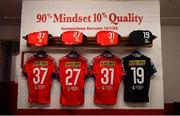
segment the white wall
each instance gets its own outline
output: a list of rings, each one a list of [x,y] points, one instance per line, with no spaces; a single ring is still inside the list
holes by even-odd
[[[13,54],[11,60],[12,58],[11,63],[11,81],[13,81],[17,83],[17,78],[15,77],[19,77],[17,76],[21,74],[17,73],[19,72],[17,71],[22,69],[19,67],[17,67],[17,65],[20,61],[16,59],[19,59],[20,56],[18,52],[17,54]]]
[[[180,26],[162,26],[162,49],[163,61],[164,85],[164,91],[165,103],[171,103],[177,101],[179,101],[180,102],[180,68],[179,70],[180,62]]]

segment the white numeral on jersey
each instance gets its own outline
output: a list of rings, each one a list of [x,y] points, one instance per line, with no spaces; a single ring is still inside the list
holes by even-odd
[[[101,78],[101,83],[104,84],[108,84],[109,82],[109,78],[110,80],[110,84],[113,85],[114,79],[113,80],[114,76],[114,68],[108,68],[110,69],[106,68],[102,68],[101,70],[101,74],[103,74],[105,78]],[[108,77],[109,75],[110,72],[110,78]]]
[[[136,83],[140,84],[143,84],[144,82],[144,69],[141,67],[135,68],[137,67],[131,67],[131,69],[133,72],[133,76],[134,84],[138,84]],[[139,78],[136,77],[141,77]]]
[[[39,32],[37,38],[39,39],[43,39],[45,35],[45,33]]]
[[[76,41],[78,41],[81,33],[79,32],[74,32],[73,34],[73,38],[74,37]]]
[[[150,37],[150,33],[145,31],[144,33],[143,31],[144,37],[145,39],[149,39]]]
[[[114,39],[114,35],[115,36],[113,32],[109,32],[109,39]]]
[[[79,79],[80,69],[68,69],[64,72],[69,76],[67,76],[65,81],[66,85],[76,85],[77,83],[78,77]],[[74,83],[71,83],[73,82],[69,80],[72,78],[73,74],[73,72],[77,72],[75,78]]]
[[[48,69],[46,68],[34,68],[33,70],[33,74],[35,74],[35,77],[33,77],[33,83],[36,84],[43,84],[48,71]],[[42,78],[41,80],[40,73],[42,71],[44,71]]]
[[[42,42],[45,35],[45,33],[39,32],[37,37],[39,42]]]

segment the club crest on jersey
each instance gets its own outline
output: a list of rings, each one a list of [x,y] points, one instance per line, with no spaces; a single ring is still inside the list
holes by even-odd
[[[130,60],[129,62],[129,66],[144,66],[146,64],[146,60]]]
[[[113,61],[100,61],[100,66],[115,66],[115,62]]]
[[[80,67],[81,63],[82,62],[66,62],[65,65],[65,67]]]
[[[34,67],[39,66],[43,66],[41,67],[48,66],[48,61],[33,61],[33,65]]]

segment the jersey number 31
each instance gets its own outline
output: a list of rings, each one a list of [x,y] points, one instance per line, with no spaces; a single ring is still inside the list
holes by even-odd
[[[101,75],[102,73],[104,77],[102,78],[101,79],[101,83],[105,85],[109,83],[109,81],[111,85],[113,85],[114,79],[114,68],[108,68],[110,69],[106,68],[102,68],[101,71]],[[110,76],[110,77],[109,78],[109,76]]]

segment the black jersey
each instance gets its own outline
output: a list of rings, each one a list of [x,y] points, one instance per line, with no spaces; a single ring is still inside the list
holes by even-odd
[[[124,58],[123,59],[123,63],[125,72],[124,79],[124,100],[127,102],[149,102],[148,92],[149,92],[150,79],[151,75],[152,75],[157,72],[155,67],[151,61],[151,59],[141,54],[140,54],[137,56],[132,54]]]
[[[140,46],[150,44],[152,44],[153,40],[158,37],[156,37],[156,36],[152,34],[149,30],[138,30],[131,32],[129,35],[129,39],[132,45],[135,46]]]

